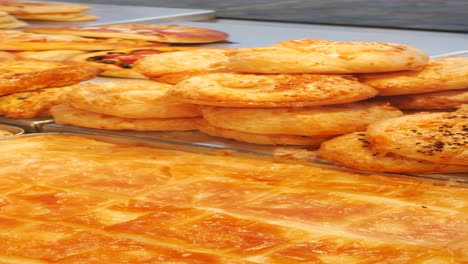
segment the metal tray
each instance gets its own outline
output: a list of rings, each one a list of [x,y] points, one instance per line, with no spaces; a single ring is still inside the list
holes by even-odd
[[[49,123],[41,126],[40,129],[42,133],[62,133],[82,135],[114,140],[119,139],[118,143],[127,143],[144,145],[202,153],[214,153],[218,155],[240,155],[255,158],[265,159],[283,162],[305,164],[366,174],[373,174],[398,176],[424,178],[436,180],[450,181],[456,183],[461,183],[468,184],[468,173],[440,174],[411,174],[383,173],[369,172],[341,167],[341,166],[331,163],[318,157],[315,149],[308,146],[273,146],[250,144],[227,139],[218,138],[206,135],[196,131],[174,132],[167,131],[161,132],[117,131],[113,131],[58,125],[54,123]]]
[[[24,134],[25,130],[19,127],[6,125],[0,124],[0,130],[8,131],[9,132],[13,134],[13,135],[17,135]]]
[[[24,130],[25,133],[39,132],[40,126],[44,124],[53,122],[53,118],[51,117],[38,118],[28,119],[19,119],[11,118],[0,116],[0,124],[4,124],[13,126],[18,127]]]

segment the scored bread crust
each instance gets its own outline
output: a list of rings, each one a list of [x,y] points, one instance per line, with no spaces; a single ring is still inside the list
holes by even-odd
[[[2,63],[2,70],[0,73],[0,95],[10,94],[16,92],[29,91],[44,88],[58,87],[70,85],[78,83],[82,81],[88,80],[98,75],[101,70],[93,66],[80,63],[70,63],[27,60],[14,60],[12,61],[7,61]]]
[[[239,108],[217,107],[202,107],[203,118],[216,127],[250,133],[273,135],[279,135],[326,136],[345,134],[351,132],[365,130],[370,123],[383,119],[404,115],[400,110],[385,103],[364,103],[359,102],[347,104],[330,106],[307,107],[297,108]]]
[[[2,115],[11,118],[33,118],[50,116],[50,108],[55,105],[59,104],[61,95],[72,90],[72,86],[65,86],[67,87],[51,88],[41,89],[25,92],[20,92],[2,96],[0,98],[0,115]]]
[[[301,40],[291,40],[280,42],[273,46],[253,48],[245,48],[232,51],[227,67],[233,71],[253,73],[331,73],[338,74],[355,73],[384,72],[419,69],[426,65],[428,58],[426,54],[415,48],[401,44],[380,42],[351,42],[305,39]]]
[[[63,95],[62,100],[68,104],[76,108],[103,114],[126,118],[169,118],[192,117],[202,116],[197,105],[180,102],[171,97],[166,94],[172,85],[143,80],[127,80],[125,81],[120,81],[100,83],[87,83],[75,85],[72,91]]]
[[[257,144],[270,145],[300,145],[317,146],[328,139],[330,137],[315,137],[292,135],[270,135],[249,133],[233,130],[216,127],[210,124],[205,120],[202,119],[197,121],[197,127],[199,131],[208,135],[223,138],[232,139],[238,141]]]
[[[428,110],[433,109],[451,109],[459,107],[464,104],[468,104],[468,88],[466,89],[454,90],[438,92],[427,93],[407,95],[394,96],[390,96],[383,98],[388,101],[393,105],[401,109],[413,110],[414,109],[424,109]]]
[[[191,49],[174,52],[168,52],[146,56],[138,60],[134,65],[134,70],[139,72],[151,79],[172,84],[176,84],[183,80],[199,75],[209,73],[226,71],[225,66],[228,59],[227,54],[229,50],[219,49]]]
[[[223,73],[213,73],[193,77],[185,80],[176,85],[170,90],[170,94],[180,100],[191,103],[206,105],[232,107],[297,107],[336,104],[352,102],[366,99],[375,96],[377,92],[372,88],[357,81],[350,77],[327,75],[310,75],[306,74],[296,75],[266,75]]]
[[[394,95],[415,94],[431,92],[451,90],[468,88],[468,57],[444,57],[430,60],[426,67],[418,71],[404,71],[392,73],[372,74],[365,74],[357,76],[361,81],[373,87],[379,91],[379,95]]]
[[[201,118],[152,118],[136,119],[124,118],[96,113],[80,109],[75,108],[65,104],[59,104],[51,108],[51,113],[54,118],[55,123],[63,125],[71,125],[96,129],[115,130],[151,131],[180,131],[197,130],[197,121]]]
[[[82,27],[60,27],[62,28],[40,27],[32,28],[25,30],[28,32],[55,34],[65,34],[88,37],[99,38],[112,38],[135,39],[153,41],[167,43],[206,43],[222,41],[228,38],[228,34],[217,30],[204,28],[189,27],[174,25],[133,24],[115,24],[113,25]]]
[[[366,131],[366,140],[370,142],[373,150],[380,153],[391,153],[412,159],[423,160],[436,163],[462,165],[468,165],[468,112],[458,111],[456,112],[421,113],[378,121],[369,125]]]
[[[318,155],[324,159],[350,168],[368,171],[379,172],[404,173],[451,173],[468,172],[468,166],[464,166],[436,163],[406,158],[391,154],[383,154],[378,152],[374,152],[369,145],[370,144],[366,139],[365,132],[355,132],[337,137],[322,143],[318,151]]]

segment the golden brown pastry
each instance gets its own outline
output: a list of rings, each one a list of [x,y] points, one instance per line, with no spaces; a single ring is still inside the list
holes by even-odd
[[[379,91],[379,95],[385,96],[390,95],[394,95],[415,94],[458,89],[464,89],[468,87],[468,57],[443,57],[430,60],[426,67],[418,71],[404,71],[392,73],[372,74],[364,74],[358,76],[360,81],[373,87]]]
[[[240,108],[218,107],[202,107],[203,117],[212,125],[219,128],[234,130],[241,132],[269,135],[290,135],[313,136],[328,136],[345,134],[351,132],[365,130],[370,123],[387,118],[395,117],[403,115],[401,111],[384,103],[365,103],[358,102],[348,104],[325,106],[309,107],[287,108]]]
[[[43,88],[48,88],[65,86],[75,84],[92,78],[98,75],[101,70],[91,65],[80,63],[73,63],[55,62],[28,60],[11,60],[0,62],[1,71],[0,72],[0,96],[17,92],[30,91]]]
[[[300,40],[290,40],[281,42],[273,46],[265,47],[237,49],[232,52],[227,67],[234,71],[250,73],[329,73],[335,74],[354,73],[387,72],[395,71],[420,69],[427,64],[428,56],[423,52],[413,47],[395,43],[377,42],[352,42],[306,39]]]
[[[74,86],[72,91],[63,95],[62,100],[73,107],[102,114],[125,118],[169,118],[192,117],[202,116],[197,105],[181,102],[172,97],[168,96],[168,91],[173,85],[144,80],[126,80],[124,81],[111,81],[99,83],[85,83]]]
[[[202,132],[209,135],[217,137],[229,139],[233,139],[238,141],[256,144],[271,145],[296,145],[319,146],[323,142],[329,139],[329,137],[317,136],[309,136],[287,135],[278,134],[272,135],[250,133],[228,129],[216,127],[210,124],[205,120],[198,120],[197,123],[197,128]]]
[[[468,172],[468,166],[444,164],[407,158],[390,153],[381,153],[373,151],[369,145],[370,143],[366,140],[366,136],[365,132],[355,132],[346,135],[342,135],[322,143],[318,151],[319,156],[324,159],[350,168],[368,171],[380,172],[403,173],[455,173]]]
[[[221,49],[191,49],[174,52],[166,52],[147,56],[136,61],[134,65],[134,70],[141,73],[151,79],[161,82],[176,84],[183,80],[187,79],[191,77],[203,74],[215,72],[226,71],[225,64],[227,61],[227,50]]]
[[[468,88],[466,89],[454,90],[437,92],[407,95],[391,96],[384,97],[384,100],[389,101],[393,105],[401,109],[409,110],[420,109],[430,110],[431,109],[451,109],[459,107],[464,104],[468,104]]]
[[[328,75],[314,75],[310,74],[292,75],[266,75],[223,73],[213,73],[190,78],[179,83],[170,90],[170,94],[180,100],[191,103],[206,105],[229,107],[296,107],[339,104],[357,101],[373,97],[377,92],[369,86],[363,84],[351,77]]]
[[[460,110],[456,112],[422,113],[410,115],[378,121],[369,125],[366,131],[366,140],[371,143],[371,148],[375,151],[383,154],[390,153],[412,159],[421,160],[436,163],[460,165],[468,166],[468,112]]]
[[[20,92],[2,96],[0,98],[0,114],[10,118],[30,118],[50,116],[50,108],[55,105],[60,103],[60,96],[72,90],[72,86],[64,86],[66,87],[40,89],[26,92]]]
[[[55,123],[63,125],[71,125],[90,128],[110,130],[122,130],[145,131],[177,131],[196,130],[197,128],[196,122],[200,118],[141,118],[137,119],[133,118],[124,118],[96,113],[90,111],[79,109],[64,104],[60,104],[51,108],[51,113],[54,118]]]

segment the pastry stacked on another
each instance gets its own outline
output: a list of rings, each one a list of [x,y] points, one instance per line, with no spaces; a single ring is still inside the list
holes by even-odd
[[[143,80],[128,80],[115,82],[97,83],[88,83],[76,85],[71,91],[62,95],[62,104],[52,107],[51,112],[57,124],[72,125],[91,128],[113,130],[156,131],[170,131],[175,130],[180,131],[196,129],[196,123],[199,119],[200,113],[198,106],[173,100],[166,94],[172,85]]]
[[[379,98],[386,101],[390,101],[392,105],[404,110],[421,110],[444,109],[453,109],[468,103],[468,57],[444,57],[430,60],[426,67],[417,71],[404,71],[392,73],[370,74],[359,75],[360,81],[373,87],[379,91]]]
[[[424,53],[414,48],[398,44],[370,42],[344,42],[322,41],[305,39],[296,41],[286,41],[273,46],[232,50],[227,52],[228,60],[222,66],[222,70],[231,72],[203,74],[181,81],[170,90],[170,94],[181,101],[203,105],[202,112],[204,118],[199,124],[199,130],[207,134],[252,143],[278,145],[318,145],[331,137],[365,129],[370,123],[387,118],[401,116],[402,112],[386,103],[367,103],[361,102],[378,94],[372,87],[361,82],[350,74],[366,72],[385,72],[421,69],[426,65],[428,58]]]
[[[27,20],[36,20],[59,21],[86,21],[95,20],[99,18],[98,16],[84,13],[84,12],[92,8],[90,6],[78,4],[54,2],[37,2],[16,0],[0,1],[0,10],[6,11],[8,12],[17,18]]]
[[[14,16],[10,15],[9,13],[4,11],[0,11],[0,29],[15,29],[25,27],[28,25],[26,22],[19,20]]]
[[[31,118],[41,116],[50,116],[49,110],[51,106],[58,103],[58,97],[64,92],[69,90],[68,86],[80,83],[95,77],[100,73],[100,69],[88,64],[80,63],[50,62],[22,59],[15,56],[9,53],[4,53],[0,52],[0,67],[2,70],[0,73],[0,114],[13,118]]]
[[[381,172],[408,173],[434,173],[441,172],[445,173],[462,172],[468,172],[468,109],[464,107],[455,112],[420,113],[379,121],[369,125],[365,132],[356,132],[334,138],[322,144],[319,150],[320,157],[347,167],[363,170]]]

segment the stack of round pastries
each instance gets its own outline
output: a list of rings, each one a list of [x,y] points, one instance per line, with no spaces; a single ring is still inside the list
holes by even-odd
[[[375,97],[378,93],[376,89],[360,81],[353,74],[390,72],[423,69],[429,59],[422,51],[401,44],[372,42],[341,42],[304,39],[295,41],[284,41],[272,46],[216,51],[220,56],[205,57],[196,51],[168,53],[164,54],[164,58],[176,56],[190,62],[180,68],[180,63],[160,64],[153,66],[163,57],[159,54],[148,56],[136,62],[134,69],[151,78],[164,82],[163,76],[178,75],[177,81],[167,81],[176,84],[168,90],[171,96],[183,102],[200,105],[203,119],[198,122],[198,129],[207,134],[251,143],[279,145],[317,145],[333,137],[351,132],[365,130],[369,124],[379,120],[404,115],[400,110],[384,102],[364,102],[369,98]],[[195,63],[193,58],[198,58],[199,63]]]
[[[172,85],[144,80],[129,80],[125,81],[98,83],[84,83],[76,85],[68,92],[62,95],[61,104],[54,106],[51,111],[56,123],[61,124],[100,129],[115,130],[156,131],[168,131],[175,130],[179,131],[196,129],[196,123],[200,115],[200,111],[197,105],[180,102],[169,97],[167,93]]]
[[[402,71],[393,73],[375,74],[363,74],[358,76],[360,81],[373,87],[378,90],[380,98],[403,110],[424,110],[447,109],[453,109],[468,103],[468,57],[443,57],[441,58],[431,59],[423,69],[415,71]]]
[[[461,172],[468,172],[468,105],[454,112],[420,113],[382,120],[372,124],[363,132],[356,132],[337,137],[322,144],[319,150],[319,155],[325,159],[351,168],[370,171],[402,173],[431,173],[442,172],[446,173]]]

